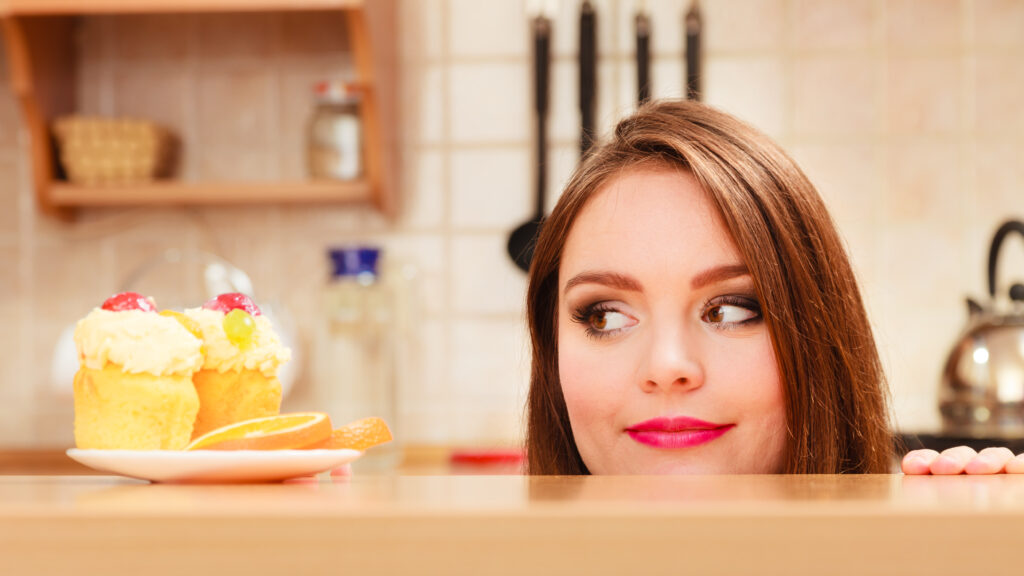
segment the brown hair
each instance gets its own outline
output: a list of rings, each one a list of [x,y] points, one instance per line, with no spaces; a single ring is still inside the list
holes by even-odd
[[[558,274],[562,251],[573,222],[590,197],[617,175],[636,168],[674,166],[690,171],[712,200],[752,277],[772,341],[784,391],[789,436],[783,459],[785,473],[888,473],[894,451],[888,424],[887,387],[871,329],[851,265],[831,217],[816,190],[796,164],[768,137],[725,113],[692,101],[653,102],[619,123],[610,142],[603,144],[580,164],[540,233],[530,272],[527,307],[533,357],[526,418],[528,462],[530,474],[588,474],[573,439],[559,377],[557,340]]]

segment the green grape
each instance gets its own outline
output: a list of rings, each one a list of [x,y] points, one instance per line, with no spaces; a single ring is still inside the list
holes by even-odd
[[[244,350],[252,346],[255,329],[255,322],[252,316],[244,310],[238,309],[234,309],[225,315],[223,322],[223,327],[228,340],[237,347]]]

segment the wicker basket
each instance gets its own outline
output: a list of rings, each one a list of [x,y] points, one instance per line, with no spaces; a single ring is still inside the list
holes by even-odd
[[[89,186],[128,184],[148,182],[167,174],[170,166],[172,138],[165,129],[149,121],[129,119],[116,119],[80,116],[67,116],[56,119],[54,129],[58,147],[59,160],[68,178],[72,183]]]

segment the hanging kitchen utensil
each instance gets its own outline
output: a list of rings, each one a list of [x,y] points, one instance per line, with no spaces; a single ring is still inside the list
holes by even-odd
[[[538,14],[532,21],[534,48],[534,74],[536,125],[536,166],[535,211],[530,220],[522,224],[511,233],[507,247],[509,255],[520,269],[528,272],[545,209],[546,165],[546,119],[548,107],[549,57],[551,26],[551,20],[548,16],[549,12],[545,11]]]
[[[701,73],[700,67],[701,57],[701,33],[702,25],[698,0],[693,0],[684,19],[684,26],[686,34],[685,44],[686,48],[685,55],[686,68],[685,72],[686,84],[686,98],[701,101],[700,77]]]
[[[650,99],[650,46],[651,24],[649,16],[645,10],[644,3],[640,2],[635,19],[636,47],[637,84],[638,92],[638,105],[642,105]]]
[[[586,0],[582,3],[580,12],[579,59],[579,87],[581,122],[581,158],[585,157],[593,143],[595,138],[595,126],[596,66],[596,13],[590,1]]]
[[[969,317],[967,325],[950,352],[940,381],[939,406],[942,416],[944,434],[993,438],[1008,437],[1024,437],[1024,324],[1024,284],[1014,283],[1009,287],[1010,310],[998,311],[996,304],[996,269],[1001,245],[1008,234],[1017,233],[1024,237],[1024,221],[1010,220],[1001,225],[993,238],[988,258],[988,286],[989,300],[986,305],[967,299]]]

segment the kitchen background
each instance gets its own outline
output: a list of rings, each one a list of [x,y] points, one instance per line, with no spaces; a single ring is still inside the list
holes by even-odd
[[[399,217],[391,222],[369,208],[347,206],[84,210],[73,224],[40,214],[31,187],[27,136],[9,84],[5,54],[0,67],[0,447],[64,447],[73,444],[70,382],[51,381],[53,349],[60,331],[118,289],[127,274],[166,248],[204,249],[221,255],[251,274],[259,298],[287,305],[302,336],[301,376],[285,405],[300,405],[307,390],[328,246],[357,242],[379,243],[393,259],[415,266],[417,365],[400,386],[401,422],[406,440],[426,444],[511,444],[519,439],[529,359],[523,320],[525,277],[506,256],[506,236],[533,211],[531,47],[523,0],[401,0],[400,11],[402,182]],[[985,296],[985,265],[990,237],[1003,218],[1024,216],[1024,2],[1017,0],[707,0],[700,3],[704,22],[704,100],[741,116],[780,141],[803,166],[834,212],[861,279],[893,390],[896,423],[905,430],[937,429],[936,392],[942,361],[966,318],[965,295]],[[345,34],[316,16],[247,14],[91,17],[81,27],[79,110],[88,113],[138,116],[159,121],[178,133],[185,144],[180,173],[184,179],[284,179],[304,176],[304,125],[312,110],[311,83],[352,74]],[[577,2],[563,1],[554,25],[549,199],[554,200],[577,160],[578,118],[576,82]],[[602,133],[635,107],[634,0],[598,0],[598,120]],[[654,97],[679,96],[683,86],[682,19],[688,0],[651,0]],[[1013,238],[1003,250],[1001,285],[1024,277],[1024,244]]]

